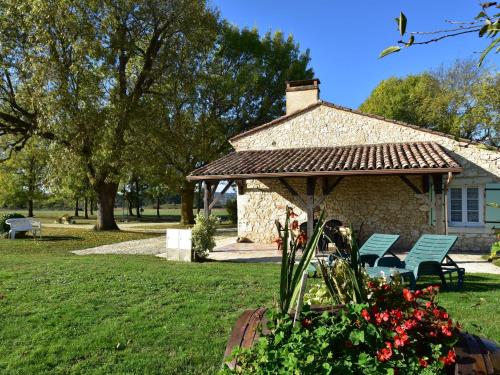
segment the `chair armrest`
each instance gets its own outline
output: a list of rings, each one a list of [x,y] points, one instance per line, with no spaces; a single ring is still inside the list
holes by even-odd
[[[388,256],[390,257],[386,257],[378,258],[375,262],[375,266],[385,267],[389,267],[404,268],[404,264],[400,259],[393,256]]]

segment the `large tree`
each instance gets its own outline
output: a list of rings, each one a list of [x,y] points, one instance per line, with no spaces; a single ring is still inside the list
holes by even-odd
[[[120,177],[126,167],[126,153],[131,149],[140,149],[148,139],[148,126],[143,109],[150,96],[169,84],[172,75],[182,63],[184,55],[204,46],[216,22],[216,14],[207,8],[204,0],[59,0],[36,1],[0,0],[0,138],[5,156],[22,148],[33,135],[56,143],[81,160],[97,198],[98,214],[96,229],[117,229],[113,213],[114,203]]]
[[[284,94],[287,80],[313,78],[313,71],[308,66],[310,60],[308,51],[302,53],[292,37],[285,38],[281,33],[268,33],[262,37],[255,29],[239,29],[224,22],[219,25],[219,32],[211,45],[203,53],[186,56],[190,63],[180,66],[175,83],[169,86],[170,91],[168,95],[158,96],[154,102],[155,110],[163,120],[159,125],[155,138],[158,148],[166,149],[159,161],[167,170],[167,181],[170,189],[180,191],[182,199],[181,209],[182,223],[192,223],[195,184],[186,180],[186,175],[194,169],[219,157],[231,150],[227,139],[237,133],[269,121],[283,115],[285,104]]]
[[[500,74],[493,69],[478,67],[474,60],[457,60],[453,65],[417,75],[412,75],[402,78],[392,77],[379,83],[370,95],[360,107],[362,111],[440,131],[459,137],[476,140],[495,146],[500,146]]]

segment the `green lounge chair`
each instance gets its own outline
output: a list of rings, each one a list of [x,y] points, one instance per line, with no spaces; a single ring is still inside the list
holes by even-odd
[[[404,261],[389,257],[377,259],[374,267],[366,268],[370,277],[379,277],[382,273],[387,276],[391,276],[397,272],[403,277],[408,277],[410,281],[410,285],[412,289],[416,289],[416,282],[421,275],[436,275],[440,277],[443,286],[446,286],[445,274],[449,274],[451,280],[451,273],[457,272],[457,283],[460,288],[463,284],[465,270],[457,265],[448,255],[449,252],[457,240],[458,236],[446,235],[422,235],[412,248],[406,257]]]
[[[395,254],[390,251],[390,249],[400,236],[396,234],[383,234],[375,233],[367,240],[359,250],[361,264],[367,264],[372,267],[378,259],[383,257],[387,254],[389,254],[393,257],[398,258]]]

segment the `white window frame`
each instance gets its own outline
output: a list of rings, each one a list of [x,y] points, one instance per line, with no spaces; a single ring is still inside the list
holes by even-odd
[[[447,196],[448,202],[448,225],[455,227],[484,227],[484,198],[485,190],[484,186],[472,185],[467,185],[454,185],[449,187]],[[478,188],[478,208],[479,222],[467,222],[467,188]],[[462,221],[459,222],[451,220],[451,189],[461,189],[462,193]]]

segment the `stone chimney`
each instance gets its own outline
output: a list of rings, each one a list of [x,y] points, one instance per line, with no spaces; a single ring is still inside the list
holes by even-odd
[[[286,115],[288,115],[303,109],[318,102],[320,90],[319,88],[320,80],[316,78],[315,79],[301,80],[287,82],[286,95]]]

